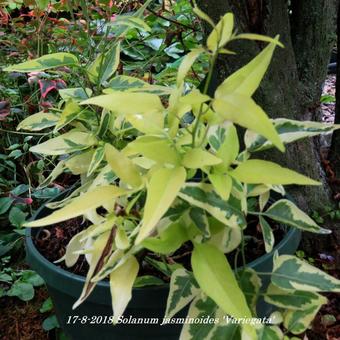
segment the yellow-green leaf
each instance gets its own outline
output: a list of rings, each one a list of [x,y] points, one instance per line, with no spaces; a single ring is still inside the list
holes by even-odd
[[[218,306],[224,310],[224,312],[236,318],[252,317],[252,316],[243,293],[238,285],[233,272],[224,254],[214,246],[209,244],[201,244],[195,243],[193,252],[192,253],[191,262],[194,276],[203,292],[213,299]]]
[[[234,73],[225,80],[217,89],[215,93],[215,98],[219,99],[231,94],[235,93],[249,97],[252,96],[255,91],[258,87],[269,65],[274,51],[277,43],[271,43],[260,53],[246,65]],[[278,41],[278,36],[274,39]]]
[[[189,149],[185,154],[183,157],[182,161],[182,165],[186,167],[187,168],[196,169],[201,168],[206,166],[210,166],[222,163],[222,160],[209,152],[201,149],[202,148],[196,148],[194,149]]]
[[[132,186],[133,187],[137,187],[141,186],[142,182],[142,178],[137,168],[130,159],[123,154],[111,145],[109,144],[105,144],[105,156],[107,161],[111,167],[114,173],[124,182]]]
[[[286,185],[290,184],[307,185],[320,185],[320,183],[296,172],[287,168],[282,167],[275,163],[267,161],[262,160],[250,159],[240,164],[236,169],[229,172],[230,175],[241,182],[245,183],[254,184],[279,184]]]
[[[89,150],[76,155],[70,158],[65,161],[65,166],[75,175],[79,175],[87,173],[89,167],[93,156],[94,152],[93,150]]]
[[[127,191],[121,188],[111,185],[107,186],[103,186],[99,187],[80,196],[74,199],[68,204],[64,207],[54,212],[48,216],[31,222],[25,223],[25,227],[37,227],[50,225],[76,217],[81,215],[85,213],[90,210],[95,209],[109,202],[113,202],[114,199],[127,193]]]
[[[55,127],[54,132],[58,131],[59,130],[68,124],[72,121],[77,118],[77,117],[81,112],[81,108],[75,101],[71,100],[70,101],[66,103],[65,107],[61,113],[59,120]]]
[[[197,48],[195,49],[194,49],[185,56],[182,61],[178,70],[177,79],[177,86],[181,86],[181,85],[185,78],[187,74],[195,62],[196,60],[204,50],[203,48]]]
[[[208,37],[207,41],[207,45],[208,49],[212,51],[216,51],[219,48],[223,47],[230,39],[233,31],[234,25],[234,17],[232,13],[228,13],[223,16],[219,22],[214,28]]]
[[[231,192],[232,186],[232,179],[229,175],[220,173],[210,173],[208,176],[210,181],[214,188],[216,192],[223,200],[227,201],[229,198]]]
[[[186,178],[186,172],[183,167],[173,168],[174,169],[162,168],[155,171],[152,176],[147,188],[147,196],[144,211],[142,223],[139,233],[136,240],[136,244],[141,242],[150,235],[156,225],[173,202],[184,183]]]
[[[139,268],[138,262],[134,256],[130,256],[129,258],[125,260],[122,264],[115,268],[110,275],[110,289],[112,301],[112,305],[114,314],[114,323],[116,323],[121,315],[123,314],[132,296],[132,290],[133,284],[137,276]]]
[[[279,150],[284,151],[284,146],[279,136],[272,123],[262,108],[255,103],[254,100],[247,96],[234,93],[236,94],[223,96],[223,98],[213,100],[213,109],[219,114],[222,119],[231,121],[241,126],[256,132],[270,140]]]

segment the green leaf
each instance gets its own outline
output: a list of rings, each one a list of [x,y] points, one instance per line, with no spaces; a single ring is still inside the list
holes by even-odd
[[[38,5],[39,9],[44,10],[46,9],[49,3],[49,0],[35,0],[36,4]]]
[[[54,138],[50,139],[43,143],[37,145],[30,148],[30,151],[35,153],[49,155],[61,155],[85,149],[95,144],[97,141],[95,137],[88,133],[75,130],[71,131]]]
[[[205,210],[221,222],[226,225],[233,228],[241,228],[247,225],[245,218],[242,212],[231,205],[227,202],[223,200],[213,191],[213,187],[211,185],[203,183],[186,183],[185,187],[181,190],[178,196],[192,205],[201,208]]]
[[[51,315],[43,321],[42,326],[45,331],[50,331],[56,328],[58,328],[60,327],[58,321],[56,317],[56,315]]]
[[[30,270],[26,270],[22,273],[21,280],[22,282],[29,283],[33,285],[34,287],[38,287],[43,285],[45,283],[41,276],[36,273],[36,272]]]
[[[32,284],[24,282],[18,281],[16,281],[7,292],[6,295],[9,296],[15,296],[19,298],[20,300],[25,301],[29,301],[33,299],[34,295],[34,289]]]
[[[53,308],[53,303],[51,298],[50,297],[46,299],[43,303],[40,309],[39,308],[40,313],[43,313],[51,311]]]
[[[144,20],[135,16],[127,15],[117,15],[115,19],[111,24],[113,26],[126,26],[130,28],[134,28],[139,30],[148,32],[152,30],[151,29],[146,23]]]
[[[93,63],[89,66],[87,70],[89,77],[90,81],[94,84],[98,84],[102,85],[106,81],[115,73],[119,65],[120,61],[120,42],[111,47],[109,51],[104,54],[99,54]]]
[[[89,211],[97,208],[107,203],[110,203],[114,201],[114,199],[127,193],[127,191],[121,188],[117,187],[113,185],[107,186],[101,186],[85,193],[79,197],[75,198],[68,204],[64,207],[54,212],[48,216],[31,222],[25,223],[24,226],[29,227],[37,227],[50,225],[73,218],[81,215]]]
[[[79,87],[77,88],[73,88],[59,89],[59,94],[64,101],[67,101],[71,99],[75,101],[75,102],[79,102],[88,99],[92,94],[92,90],[88,88],[84,89],[84,88]]]
[[[201,244],[195,243],[193,252],[192,253],[191,262],[194,276],[203,292],[216,302],[217,305],[224,310],[224,312],[236,318],[248,317],[252,316],[243,293],[238,285],[233,272],[224,254],[215,247],[208,244]]]
[[[174,316],[187,305],[196,297],[200,291],[198,286],[192,274],[184,268],[181,268],[174,271],[171,276],[170,286],[170,290],[168,296],[166,309],[164,318],[168,318],[170,319]]]
[[[276,185],[280,184],[285,185],[289,184],[308,185],[320,185],[320,183],[311,179],[292,170],[284,168],[277,164],[272,162],[254,159],[250,159],[252,160],[247,160],[239,165],[236,169],[229,172],[230,175],[241,182],[245,183],[254,184],[259,184]]]
[[[257,340],[282,340],[283,338],[283,334],[281,330],[278,326],[272,326],[262,325],[256,329]]]
[[[59,119],[60,118],[56,115],[52,113],[46,112],[40,112],[29,116],[20,122],[17,127],[17,131],[18,130],[39,131],[46,128],[51,127],[56,125]]]
[[[80,64],[76,56],[72,55],[74,54],[59,52],[61,53],[54,53],[43,56],[39,58],[14,65],[2,69],[7,72],[38,72],[54,68],[65,66],[76,66]]]
[[[140,187],[142,184],[142,178],[137,168],[130,159],[111,145],[107,143],[105,145],[105,155],[106,159],[114,173],[124,182],[128,184],[132,187]]]
[[[139,270],[139,266],[138,262],[134,256],[130,256],[123,263],[119,265],[114,269],[110,275],[110,289],[112,301],[112,305],[114,313],[114,323],[116,323],[119,318],[124,312],[132,296],[132,290],[133,284],[137,276]]]
[[[12,225],[13,226],[17,228],[21,228],[25,221],[26,217],[28,214],[23,212],[22,210],[17,207],[13,207],[9,213],[8,218]]]
[[[340,281],[304,261],[290,255],[282,255],[274,258],[274,268],[272,273],[271,282],[276,286],[284,290],[300,290],[312,292],[340,292]]]
[[[147,196],[144,211],[142,223],[139,233],[136,240],[136,244],[137,244],[144,240],[152,231],[156,225],[173,202],[184,183],[186,178],[186,172],[183,167],[173,168],[174,169],[161,168],[154,172],[147,187]]]
[[[196,148],[194,149],[189,149],[185,154],[182,160],[182,165],[186,167],[186,168],[195,169],[202,168],[206,166],[210,166],[214,165],[219,164],[223,161],[209,152],[201,149],[200,148]]]
[[[9,209],[14,201],[14,199],[9,197],[1,197],[0,200],[0,215],[6,213]]]
[[[180,337],[180,340],[186,340],[190,339],[197,340],[205,339],[210,340],[241,340],[241,328],[239,324],[225,321],[225,313],[217,306],[213,300],[205,296],[199,296],[191,303],[189,311],[187,316],[188,320],[202,320],[202,322],[191,323],[191,322],[184,323]],[[205,320],[219,320],[219,322],[208,322]]]
[[[275,242],[274,235],[271,227],[267,221],[261,216],[260,215],[259,220],[263,236],[263,238],[265,245],[265,249],[267,253],[271,252],[274,246]]]
[[[157,277],[149,275],[145,275],[143,276],[138,276],[135,281],[133,287],[135,288],[139,288],[149,286],[165,285],[164,281]]]
[[[186,231],[186,227],[184,223],[180,220],[167,226],[164,231],[159,232],[158,237],[151,237],[147,238],[143,241],[141,245],[146,248],[154,252],[162,254],[168,254],[174,252],[185,242],[189,239]]]
[[[210,26],[214,28],[215,26],[215,25],[212,19],[205,13],[199,8],[196,6],[194,6],[193,11],[197,16],[205,21],[210,24]]]
[[[272,142],[280,151],[284,151],[284,146],[271,121],[261,107],[257,105],[253,99],[245,95],[236,93],[234,93],[215,99],[213,102],[213,108],[222,120],[230,121],[243,127],[258,133]]]
[[[302,121],[292,120],[281,118],[272,120],[272,121],[276,130],[279,135],[282,142],[286,144],[308,137],[316,136],[317,135],[330,133],[340,128],[340,124],[330,124],[322,123],[311,121]],[[274,145],[272,143],[261,136],[248,130],[244,136],[245,144],[249,152],[255,152],[268,149]]]
[[[222,99],[229,95],[238,94],[248,98],[252,96],[260,84],[266,72],[271,60],[273,53],[278,42],[278,36],[275,38],[276,42],[271,43],[260,53],[246,65],[234,73],[225,80],[217,89],[215,95],[215,99]]]
[[[319,226],[306,214],[290,201],[285,199],[281,199],[270,206],[270,208],[261,214],[274,220],[293,227],[311,232],[323,234],[327,234],[331,233],[331,230],[325,229]]]
[[[234,17],[232,13],[226,13],[221,19],[216,26],[215,26],[210,34],[207,39],[207,46],[209,50],[213,52],[222,47],[229,41],[232,35],[233,30],[234,26]]]
[[[327,303],[327,299],[318,294],[314,292],[305,291],[299,290],[289,291],[283,290],[279,288],[272,284],[271,283],[268,287],[264,298],[266,302],[276,306],[284,309],[299,310],[304,310],[314,305],[318,304],[321,299],[325,299],[323,303]]]

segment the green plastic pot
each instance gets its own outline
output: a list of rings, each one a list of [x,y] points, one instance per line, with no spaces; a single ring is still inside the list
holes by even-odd
[[[105,281],[99,282],[90,296],[76,309],[72,311],[72,306],[80,295],[84,284],[85,278],[62,269],[50,262],[40,254],[33,243],[32,238],[36,236],[40,228],[26,228],[26,258],[29,265],[44,279],[55,308],[55,312],[62,330],[73,340],[93,340],[97,337],[104,340],[108,339],[129,340],[151,339],[164,340],[178,340],[182,324],[161,325],[163,318],[169,289],[168,285],[157,286],[133,289],[132,298],[125,312],[121,323],[114,326],[108,322],[112,312],[109,282]],[[282,241],[271,252],[260,257],[246,265],[260,272],[270,272],[272,269],[273,255],[276,250],[280,254],[294,254],[299,244],[301,237],[301,232],[296,229],[289,229]],[[260,300],[257,307],[258,316],[268,316],[272,311],[271,306]],[[43,206],[35,215],[35,219],[48,215],[51,211]],[[176,314],[176,318],[186,317],[187,308]],[[261,277],[265,288],[269,282],[269,276]],[[137,323],[141,317],[142,323]]]

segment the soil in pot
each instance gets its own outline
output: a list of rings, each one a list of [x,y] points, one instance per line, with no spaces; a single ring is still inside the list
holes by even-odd
[[[87,228],[89,224],[80,218],[76,218],[47,227],[42,229],[34,239],[34,244],[42,255],[51,262],[58,260],[65,254],[67,244],[74,235]],[[150,275],[160,278],[165,282],[169,282],[170,278],[157,270],[154,266],[151,265],[149,259],[160,261],[166,260],[169,265],[176,263],[182,264],[186,269],[191,270],[190,257],[191,259],[192,245],[190,241],[181,246],[177,251],[170,256],[162,257],[152,252],[145,250],[140,253],[137,257],[140,264],[139,276]],[[250,216],[248,222],[248,226],[245,230],[245,261],[249,263],[262,255],[266,254],[264,244],[263,237],[258,219],[254,216]],[[74,267],[69,268],[65,266],[64,262],[57,263],[56,265],[75,274],[86,276],[89,267],[84,256],[80,256]],[[285,228],[278,224],[272,222],[272,226],[276,245],[282,240],[286,232]],[[243,258],[236,249],[227,255],[229,263],[234,266],[236,262],[238,267],[243,266]]]

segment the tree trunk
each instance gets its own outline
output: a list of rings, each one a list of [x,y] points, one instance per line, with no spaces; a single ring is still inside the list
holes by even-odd
[[[337,45],[338,51],[337,55],[336,84],[336,100],[335,123],[340,125],[340,55],[339,51],[340,37],[340,6],[339,4],[338,15],[338,19],[337,30],[338,34]],[[340,130],[336,130],[333,135],[331,148],[330,155],[330,160],[332,165],[335,172],[335,177],[340,180]],[[335,183],[336,185],[337,192],[340,192],[340,183]]]
[[[280,33],[280,41],[285,45],[284,49],[278,48],[275,53],[272,62],[263,82],[253,98],[261,105],[270,117],[275,118],[281,117],[300,120],[319,120],[319,105],[323,82],[326,76],[330,52],[334,44],[336,21],[336,12],[338,0],[292,0],[290,9],[286,0],[197,0],[199,7],[204,10],[216,23],[227,10],[234,13],[238,31],[264,34],[273,37]],[[266,153],[260,157],[270,159],[322,182],[323,186],[290,188],[290,192],[294,197],[300,207],[307,211],[313,209],[317,210],[327,204],[331,204],[331,197],[325,174],[321,165],[317,138],[313,138],[294,143],[289,145],[284,155],[278,151]],[[217,67],[217,72],[220,82],[231,73],[245,64],[258,53],[265,45],[260,42],[239,41],[231,43],[228,48],[236,52],[236,56],[224,56],[220,58]]]
[[[292,6],[289,10],[286,0],[274,0],[270,1],[256,0],[215,0],[211,1],[199,0],[199,6],[217,22],[222,14],[231,10],[235,15],[236,25],[240,31],[258,33],[274,36],[280,33],[280,39],[285,45],[285,49],[278,49],[275,54],[269,70],[260,88],[255,95],[256,100],[272,118],[280,117],[302,120],[314,120],[319,117],[316,109],[320,99],[322,83],[325,79],[330,51],[334,41],[336,4],[337,0],[292,1]],[[321,181],[325,184],[321,187],[315,187],[299,188],[299,195],[295,195],[302,207],[319,208],[321,202],[327,202],[329,198],[325,177],[320,164],[319,154],[315,147],[315,141],[310,139],[289,146],[285,155],[275,152],[274,159],[279,160],[286,165]],[[236,56],[221,57],[217,66],[217,72],[221,81],[232,72],[246,63],[264,47],[263,43],[241,41],[232,44],[231,49],[237,52]],[[273,151],[269,155],[273,159]]]

